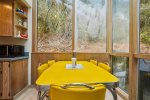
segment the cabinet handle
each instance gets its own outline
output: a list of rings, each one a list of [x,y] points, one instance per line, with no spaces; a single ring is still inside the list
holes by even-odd
[[[0,71],[0,74],[2,74],[2,71]]]
[[[0,74],[2,74],[2,71],[0,71]]]
[[[2,91],[0,94],[0,98],[2,95]]]

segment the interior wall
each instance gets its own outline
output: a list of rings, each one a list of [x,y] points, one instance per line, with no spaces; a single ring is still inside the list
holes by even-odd
[[[32,72],[31,76],[32,80],[32,84],[35,84],[35,82],[38,76],[37,73],[37,69],[39,65],[40,64],[47,63],[49,59],[50,60],[63,61],[71,61],[72,55],[72,53],[32,53],[32,56],[31,63],[32,61],[31,65],[32,63],[31,74]],[[107,53],[77,53],[76,56],[78,61],[89,61],[91,59],[95,59],[99,62],[109,63],[108,62],[109,54]]]
[[[28,27],[28,39],[25,43],[25,51],[28,52],[29,52],[28,66],[28,83],[30,86],[31,82],[31,59],[32,45],[32,9],[31,7],[28,11],[28,24],[29,22]],[[27,1],[30,5],[32,8],[32,0],[27,0]]]

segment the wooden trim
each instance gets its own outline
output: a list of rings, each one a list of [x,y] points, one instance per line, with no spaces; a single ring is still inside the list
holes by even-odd
[[[129,100],[129,95],[125,92],[119,88],[117,88],[116,91],[118,95],[122,98],[124,99],[122,100]]]
[[[68,54],[73,52],[32,52],[32,54]]]
[[[112,53],[112,0],[108,0],[107,13],[107,25],[106,26],[108,27],[106,33],[107,31],[106,35],[107,33],[107,43],[106,41],[107,45],[107,52]]]
[[[111,56],[118,56],[121,57],[119,56],[125,57],[129,57],[129,53],[110,53]]]
[[[149,59],[150,59],[150,54],[134,54],[135,59],[136,58]]]
[[[32,4],[32,52],[38,51],[37,50],[37,0],[31,0],[33,1]]]
[[[136,53],[137,53],[138,49],[138,34],[137,15],[138,12],[137,7],[137,1],[139,0],[130,0],[130,30],[129,45],[130,43],[129,48],[130,55],[129,58],[129,99],[132,100],[137,100],[137,89],[138,85],[137,87],[138,78],[137,73],[138,75],[137,59],[134,58],[133,54]]]
[[[73,0],[72,3],[72,11],[73,9],[72,14],[72,51],[75,50],[75,38],[74,40],[75,36],[75,0]]]
[[[32,52],[32,54],[69,54],[74,52]],[[99,53],[95,52],[97,53],[91,52],[93,53],[87,52],[75,52],[78,54],[98,54],[105,55],[109,55],[109,53]]]

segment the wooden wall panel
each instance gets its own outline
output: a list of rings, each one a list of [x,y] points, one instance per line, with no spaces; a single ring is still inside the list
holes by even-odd
[[[53,59],[57,61],[70,61],[72,57],[72,53],[32,53],[32,61],[30,62],[32,62],[31,66],[32,64],[31,74],[32,84],[35,84],[35,82],[37,78],[37,67],[38,67],[40,63],[47,63],[48,60],[53,60]],[[91,59],[96,59],[100,62],[105,62],[105,63],[107,62],[108,64],[108,60],[109,54],[105,53],[77,53],[77,60],[80,61],[78,60],[83,61],[89,61]]]

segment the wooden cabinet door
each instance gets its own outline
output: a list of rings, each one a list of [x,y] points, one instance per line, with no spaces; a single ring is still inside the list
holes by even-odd
[[[24,59],[26,60],[23,60],[23,64],[24,76],[23,75],[24,79],[24,86],[25,88],[28,84],[28,59]]]
[[[3,71],[2,66],[2,62],[0,62],[0,98],[2,98],[2,88],[3,90],[2,85],[3,81],[2,80],[2,69]]]
[[[27,78],[29,77],[26,76],[28,72],[28,65],[27,67],[28,61],[26,59],[25,60],[21,60],[13,61],[11,63],[11,81],[12,93],[13,97],[15,95],[27,86]]]
[[[13,0],[0,0],[0,36],[13,36]]]
[[[9,62],[0,62],[0,68],[1,72],[0,77],[0,86],[1,84],[0,89],[1,94],[0,99],[6,100],[4,99],[10,99],[11,98],[10,95],[10,72],[9,74],[10,71]]]
[[[23,74],[23,69],[22,71],[23,67],[22,64],[22,60],[18,60],[16,61],[12,61],[11,64],[11,82],[12,92],[12,96],[16,95],[22,88],[23,86],[22,87],[23,81],[23,76],[22,78]]]

